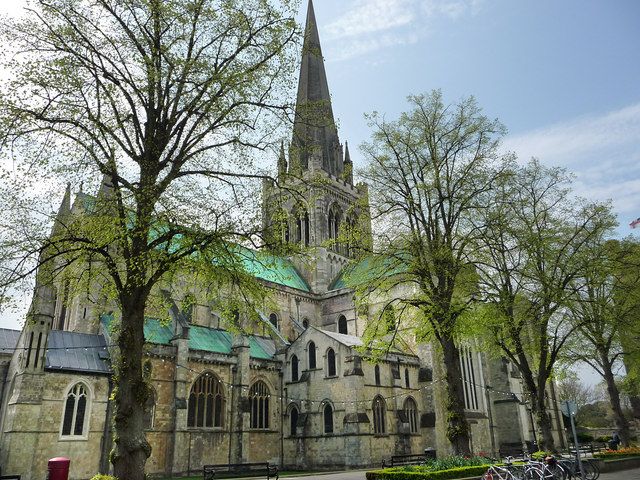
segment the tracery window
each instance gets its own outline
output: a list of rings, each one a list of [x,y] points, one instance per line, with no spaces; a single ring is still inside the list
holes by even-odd
[[[323,417],[324,415],[324,433],[327,434],[333,433],[333,409],[331,404],[327,403],[324,408]]]
[[[336,364],[335,351],[331,348],[330,347],[327,351],[327,376],[329,377],[333,377],[337,375]]]
[[[87,432],[88,408],[89,399],[88,388],[84,383],[76,383],[69,391],[66,396],[62,425],[61,435],[67,437],[81,437],[85,436]]]
[[[146,430],[150,430],[154,428],[155,415],[156,405],[156,397],[155,390],[151,389],[148,397],[146,402],[145,402],[143,423]]]
[[[191,428],[217,428],[223,426],[224,396],[222,385],[218,378],[213,373],[205,373],[196,379],[191,389],[188,403],[187,426]]]
[[[415,400],[410,397],[405,400],[404,406],[404,410],[406,414],[408,421],[411,433],[418,433],[417,412],[417,406]]]
[[[268,429],[270,423],[269,419],[270,411],[270,392],[268,386],[262,381],[256,381],[251,387],[249,392],[250,406],[250,425],[252,429]]]
[[[298,357],[294,354],[291,358],[291,381],[296,383],[299,379],[299,364]]]
[[[308,369],[313,369],[317,368],[316,357],[316,348],[315,344],[312,340],[308,345]]]
[[[460,359],[463,378],[463,382],[465,401],[465,408],[469,410],[480,410],[480,405],[478,393],[480,386],[477,378],[474,359],[471,349],[467,347],[460,347]]]
[[[383,398],[377,395],[373,402],[372,408],[373,412],[374,432],[376,434],[386,434],[386,425],[385,421],[386,411],[386,406],[385,402]]]
[[[338,320],[338,333],[344,334],[348,334],[348,329],[347,320],[345,316],[341,314]]]

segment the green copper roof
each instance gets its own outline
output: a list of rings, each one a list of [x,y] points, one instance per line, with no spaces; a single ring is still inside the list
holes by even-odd
[[[264,252],[260,252],[248,249],[243,247],[239,247],[237,253],[240,257],[246,272],[252,275],[263,280],[307,292],[310,292],[310,288],[290,261],[284,258],[275,256]]]
[[[195,325],[190,325],[189,332],[189,349],[226,354],[230,354],[233,340],[231,334],[227,331]],[[144,328],[145,340],[150,343],[162,345],[169,345],[171,340],[174,336],[170,325],[166,325],[156,319],[146,318]],[[272,340],[267,338],[255,336],[249,336],[250,356],[257,359],[273,359],[275,352],[275,346]],[[109,315],[101,315],[101,322],[108,334],[109,333],[113,317]]]
[[[337,290],[343,288],[354,288],[367,282],[380,278],[386,278],[406,272],[407,267],[404,263],[388,258],[379,258],[367,257],[358,262],[345,267],[334,280],[329,287],[329,290]]]

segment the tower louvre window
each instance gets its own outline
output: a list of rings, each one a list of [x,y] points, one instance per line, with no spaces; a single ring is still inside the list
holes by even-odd
[[[472,351],[469,347],[464,346],[460,348],[460,360],[463,379],[463,385],[465,401],[465,408],[469,410],[480,410],[480,406],[478,394],[479,384],[478,386],[475,364]]]
[[[342,334],[348,334],[348,326],[346,317],[342,314],[339,318],[338,323],[338,332]]]

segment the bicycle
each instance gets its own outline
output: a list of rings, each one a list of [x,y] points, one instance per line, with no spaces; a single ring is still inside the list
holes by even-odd
[[[568,473],[567,480],[581,480],[581,474],[577,460],[573,458],[560,458],[559,462],[565,469]],[[588,460],[582,460],[582,464],[585,475],[585,480],[597,480],[600,474],[599,468],[596,463]]]

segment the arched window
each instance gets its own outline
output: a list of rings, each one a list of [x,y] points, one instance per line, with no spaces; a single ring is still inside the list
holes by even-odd
[[[386,428],[385,417],[386,407],[383,397],[378,396],[374,399],[372,407],[373,411],[374,433],[377,434],[382,434],[386,433]]]
[[[417,413],[417,409],[416,402],[410,397],[405,400],[404,406],[404,410],[406,414],[410,428],[411,433],[418,433]]]
[[[154,390],[151,387],[150,390],[149,395],[145,403],[144,412],[144,427],[146,430],[150,430],[154,428],[155,413],[156,403],[156,395]]]
[[[327,375],[328,377],[332,377],[336,376],[336,361],[334,349],[330,348],[327,351]]]
[[[270,394],[268,386],[262,381],[258,381],[251,386],[249,394],[250,402],[250,425],[252,429],[269,429],[269,404]]]
[[[409,371],[406,367],[404,372],[405,382],[405,386],[406,388],[410,388],[410,378]]]
[[[310,242],[310,225],[309,216],[308,212],[305,211],[304,216],[303,223],[304,221],[304,242],[305,246],[309,246]]]
[[[380,369],[379,365],[375,365],[374,371],[375,383],[377,386],[381,385],[380,373]]]
[[[333,239],[334,238],[335,224],[335,219],[333,209],[329,209],[328,220],[328,229],[329,239]]]
[[[215,428],[223,426],[224,394],[221,383],[215,375],[210,373],[205,373],[196,379],[191,389],[188,403],[187,426],[191,428]]]
[[[291,381],[296,383],[299,379],[299,370],[298,359],[296,355],[291,356]]]
[[[273,326],[274,328],[278,329],[278,317],[276,313],[271,313],[269,317],[269,321]]]
[[[88,387],[82,383],[76,383],[69,391],[66,396],[61,433],[62,436],[79,437],[85,436],[87,432],[87,422],[89,417],[88,406],[89,400]]]
[[[306,318],[304,318],[302,324],[303,324],[303,328],[306,329],[309,327],[309,320]]]
[[[295,407],[295,406],[291,408],[290,415],[290,435],[292,436],[296,436],[297,434],[297,426],[299,414],[297,407]]]
[[[317,368],[316,363],[316,347],[314,342],[313,341],[308,344],[308,369],[312,370]]]
[[[338,333],[344,334],[348,334],[348,330],[347,321],[346,317],[344,315],[340,315],[339,319],[338,320]]]
[[[333,409],[331,404],[327,403],[324,408],[324,433],[327,434],[333,433]]]

